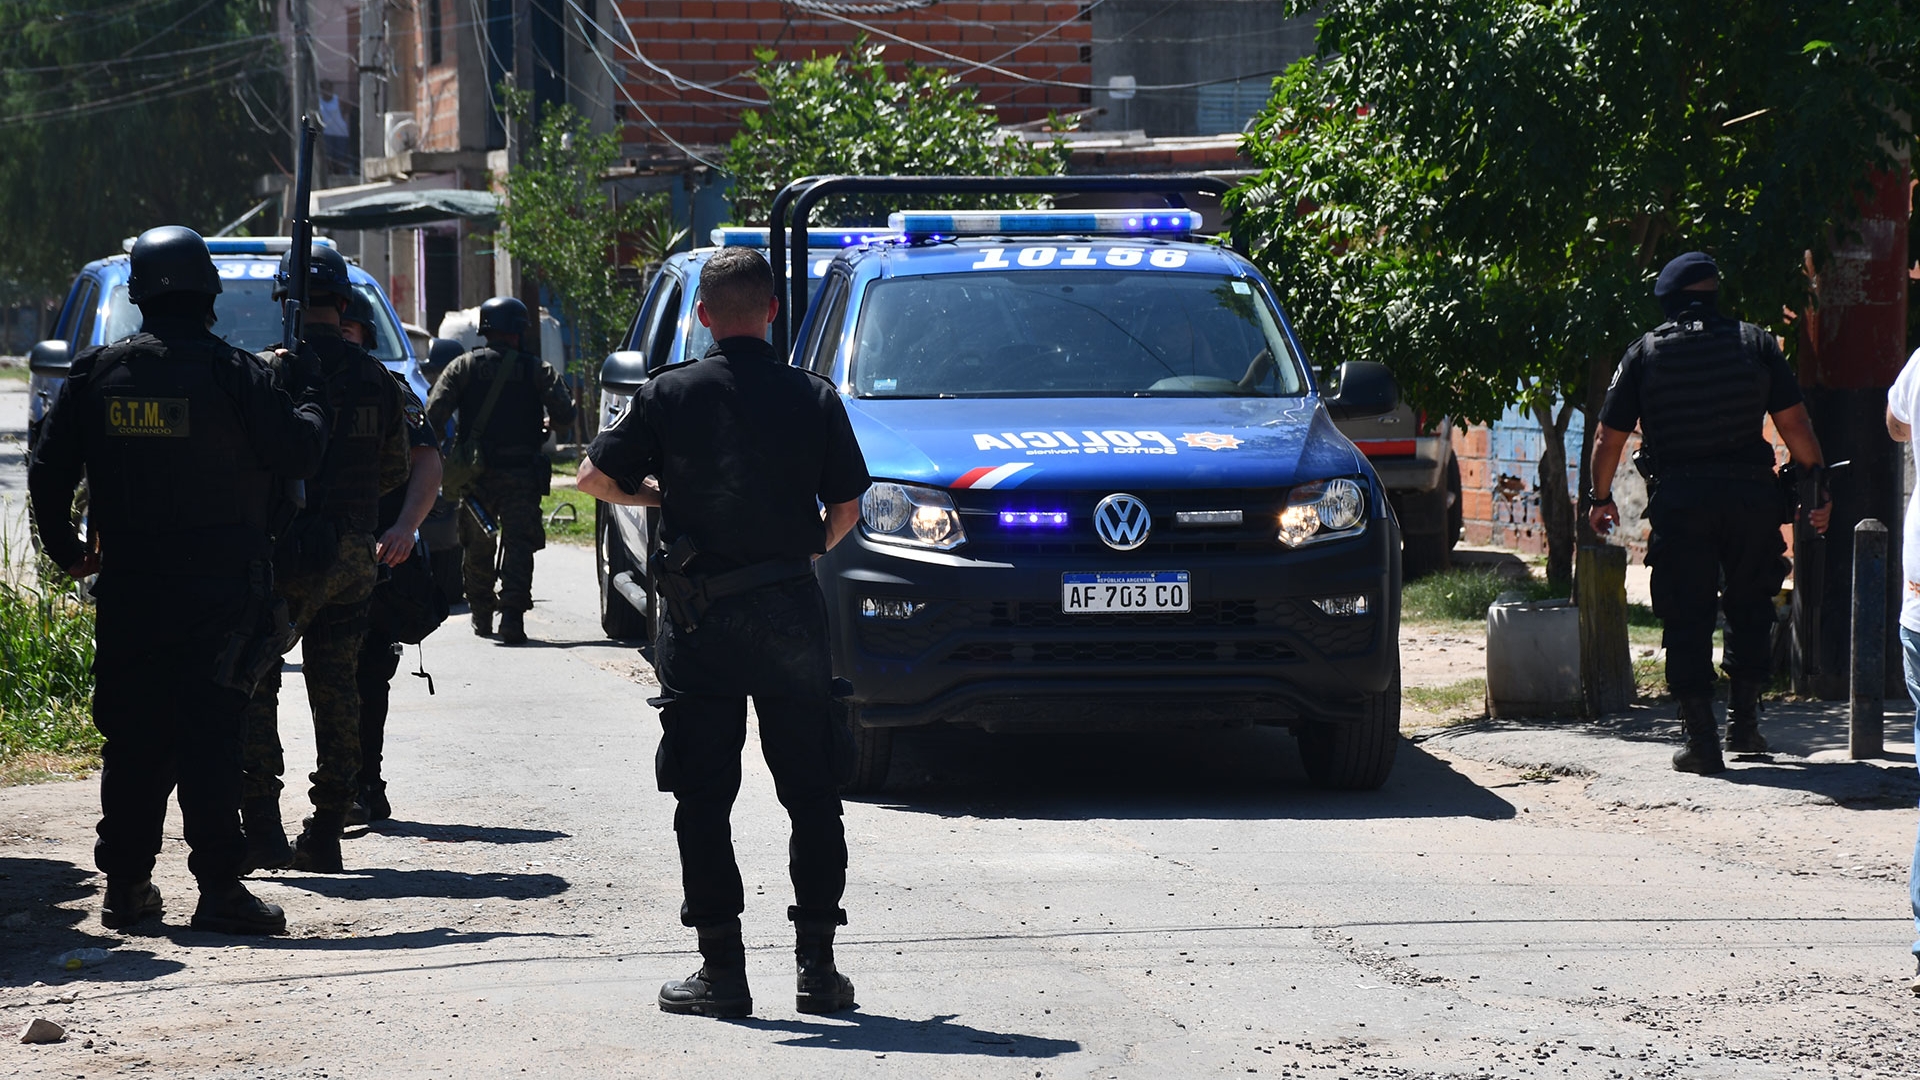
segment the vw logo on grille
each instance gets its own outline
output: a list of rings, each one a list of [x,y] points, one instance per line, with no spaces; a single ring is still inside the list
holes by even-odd
[[[1106,497],[1097,504],[1094,516],[1095,531],[1101,540],[1113,549],[1123,551],[1136,549],[1147,540],[1151,527],[1151,516],[1143,502],[1135,496],[1118,493]]]

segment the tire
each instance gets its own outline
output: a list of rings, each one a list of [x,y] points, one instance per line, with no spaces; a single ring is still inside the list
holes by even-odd
[[[1317,786],[1331,790],[1376,790],[1385,783],[1391,772],[1400,739],[1401,686],[1397,672],[1390,686],[1382,693],[1367,695],[1363,718],[1344,722],[1314,721],[1295,730],[1301,758],[1308,777]]]
[[[1449,530],[1443,532],[1403,534],[1403,575],[1406,580],[1410,580],[1446,570],[1450,566],[1453,543]]]
[[[637,639],[650,640],[648,615],[634,609],[614,585],[614,579],[621,573],[630,571],[633,567],[611,519],[613,510],[603,502],[596,502],[596,563],[599,588],[600,621],[603,632],[611,639],[620,641]]]
[[[836,700],[833,707],[835,723],[841,726],[842,735],[851,741],[851,767],[841,790],[850,794],[870,793],[883,788],[889,771],[894,733],[893,729],[867,726],[860,721],[857,706]]]
[[[1451,496],[1451,505],[1448,512],[1448,546],[1450,550],[1464,539],[1464,520],[1463,487],[1458,459],[1449,453],[1447,472],[1447,489]]]

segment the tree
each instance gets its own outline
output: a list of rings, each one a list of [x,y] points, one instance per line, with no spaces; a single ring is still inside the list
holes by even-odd
[[[1415,405],[1465,421],[1492,420],[1509,403],[1525,408],[1547,436],[1540,489],[1552,578],[1570,578],[1576,516],[1565,482],[1564,437],[1576,409],[1594,417],[1617,358],[1641,331],[1659,321],[1650,280],[1667,258],[1692,248],[1713,252],[1724,273],[1723,307],[1778,331],[1809,303],[1804,254],[1822,266],[1876,169],[1893,165],[1893,148],[1913,139],[1900,117],[1913,109],[1920,12],[1898,0],[1626,0],[1602,5],[1569,0],[1331,0],[1321,8],[1319,52],[1285,73],[1244,144],[1262,172],[1232,196],[1237,231],[1272,275],[1319,358],[1380,360],[1392,366]]]
[[[992,108],[977,103],[977,91],[942,70],[906,63],[898,82],[888,77],[882,48],[862,39],[845,54],[781,63],[771,50],[759,50],[754,78],[770,99],[765,109],[745,111],[725,162],[734,182],[731,198],[737,222],[764,222],[772,197],[790,180],[813,174],[904,175],[1052,175],[1064,171],[1068,150],[1062,145],[1028,143],[999,129]],[[875,199],[833,199],[819,209],[821,221],[844,225],[883,225],[890,203]]]
[[[531,95],[504,85],[500,88],[524,129],[534,132],[520,161],[506,174],[499,243],[533,278],[550,290],[574,335],[576,371],[613,348],[631,316],[635,298],[632,289],[620,279],[618,252],[622,234],[657,232],[668,196],[661,194],[619,203],[607,185],[607,174],[621,158],[619,132],[593,134],[586,119],[568,105],[548,106],[535,124],[532,118]]]
[[[276,167],[269,148],[284,139],[284,59],[273,35],[272,10],[263,0],[145,0],[8,0],[0,5],[0,237],[0,278],[38,292],[63,291],[81,263],[118,251],[123,238],[160,224],[178,223],[210,233],[249,207],[256,177]]]

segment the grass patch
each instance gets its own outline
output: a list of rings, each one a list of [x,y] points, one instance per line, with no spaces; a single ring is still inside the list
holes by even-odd
[[[1524,592],[1529,600],[1543,600],[1565,595],[1565,590],[1538,579],[1519,579],[1493,570],[1460,568],[1433,574],[1405,584],[1402,595],[1402,616],[1404,621],[1417,622],[1484,621],[1487,610],[1501,593],[1512,591]]]
[[[1436,714],[1449,719],[1469,719],[1484,715],[1485,707],[1486,684],[1484,678],[1472,678],[1442,687],[1402,687],[1403,702],[1422,711]]]
[[[0,378],[22,382],[28,382],[31,378],[31,370],[27,367],[0,366]]]
[[[572,458],[552,458],[550,462],[550,468],[553,475],[562,475],[572,477],[577,475],[579,467],[579,460]]]
[[[573,488],[557,488],[541,499],[541,514],[546,526],[546,535],[549,541],[574,544],[587,545],[594,543],[594,523],[595,499]]]
[[[11,782],[57,775],[94,765],[102,739],[91,721],[94,610],[75,582],[48,563],[33,569],[11,544],[0,540],[0,776]]]

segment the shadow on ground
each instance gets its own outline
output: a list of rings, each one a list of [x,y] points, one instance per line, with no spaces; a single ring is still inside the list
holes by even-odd
[[[99,926],[99,880],[93,871],[63,860],[0,855],[0,916],[15,916],[17,923],[0,930],[0,986],[26,986],[39,980],[53,985],[84,981],[147,981],[182,969],[183,963],[157,958],[152,952],[126,947],[121,937]],[[70,971],[52,965],[52,958],[70,950],[100,948],[112,954],[97,966]],[[196,897],[169,897],[169,916],[184,919],[180,904],[189,912]]]
[[[443,843],[483,843],[503,845],[541,843],[572,838],[571,834],[554,830],[425,823],[391,819],[370,824],[365,831],[385,836],[408,837]]]
[[[1306,779],[1293,737],[1279,728],[1254,728],[1241,730],[1137,733],[992,734],[971,729],[933,729],[897,734],[890,784],[867,800],[897,810],[943,815],[1053,819],[1269,818],[1342,819],[1468,817],[1496,820],[1515,816],[1513,805],[1467,779],[1446,763],[1403,739],[1388,784],[1376,792],[1335,792],[1318,789]]]
[[[560,876],[544,873],[465,873],[427,869],[369,869],[352,869],[341,875],[277,875],[264,878],[256,874],[255,880],[270,880],[285,886],[339,899],[391,899],[417,897],[435,897],[449,899],[504,899],[523,900],[551,897],[567,890],[570,884]]]
[[[780,1045],[877,1053],[909,1053],[1034,1058],[1049,1058],[1077,1052],[1082,1048],[1077,1041],[995,1032],[953,1022],[957,1014],[939,1015],[917,1021],[854,1011],[835,1015],[830,1021],[744,1019],[734,1023],[756,1029],[790,1033],[793,1037],[779,1040]]]

